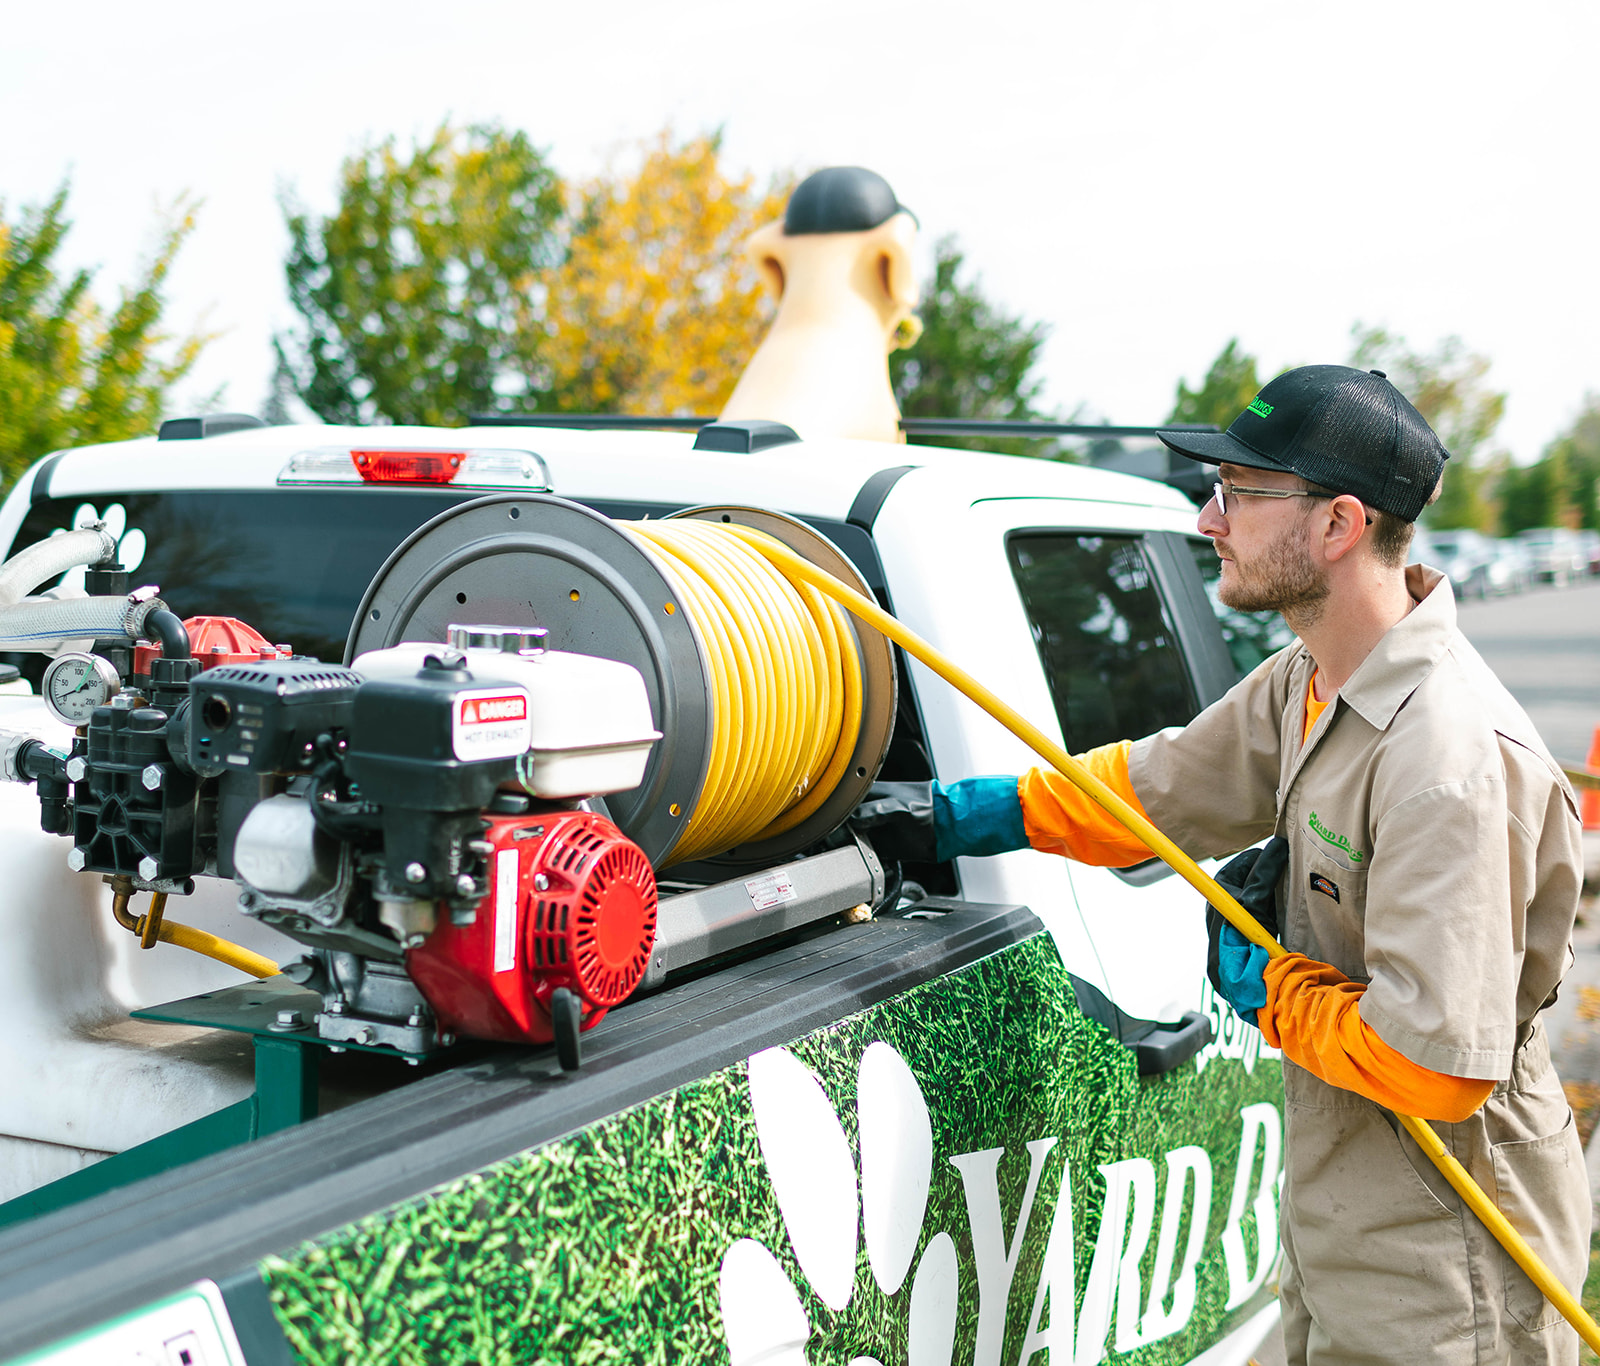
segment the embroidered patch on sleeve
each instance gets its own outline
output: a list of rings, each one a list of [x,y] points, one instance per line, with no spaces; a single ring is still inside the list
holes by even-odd
[[[1327,896],[1336,902],[1340,902],[1340,892],[1338,886],[1330,879],[1324,875],[1312,872],[1309,878],[1311,889]]]

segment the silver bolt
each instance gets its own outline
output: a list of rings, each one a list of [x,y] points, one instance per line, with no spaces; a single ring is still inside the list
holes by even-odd
[[[326,1013],[333,1015],[343,1015],[345,1008],[345,1004],[341,998],[336,997],[326,1002],[325,1007]]]
[[[416,1057],[407,1056],[406,1061],[409,1066],[415,1067],[420,1065],[420,1059]]]
[[[66,774],[69,780],[75,782],[81,782],[87,776],[87,766],[86,759],[80,755],[69,759],[66,766]]]
[[[341,1054],[347,1050],[341,1046],[329,1045],[327,1051],[331,1054]]]
[[[144,768],[141,774],[142,785],[148,790],[154,792],[162,786],[164,775],[161,767],[157,764],[150,764]]]
[[[454,1034],[447,1031],[439,1033],[439,1041],[441,1046],[448,1047],[453,1045],[456,1040]]]
[[[146,881],[153,881],[159,874],[159,863],[154,857],[146,856],[140,859],[138,867],[139,876]]]
[[[404,870],[404,876],[410,883],[421,883],[427,878],[427,871],[424,865],[415,861],[408,864]]]
[[[413,934],[406,937],[402,942],[402,947],[408,950],[416,949],[422,946],[426,941],[426,936],[422,934]]]
[[[81,849],[75,847],[67,854],[67,863],[70,870],[77,871],[82,871],[87,863],[87,854]]]
[[[425,1022],[420,1012],[414,1011],[407,1020],[407,1026],[411,1028],[419,1028],[423,1026]]]
[[[544,891],[548,890],[550,884],[547,875],[540,873],[534,877],[534,885],[536,890],[540,891]]]
[[[370,1045],[375,1042],[376,1036],[373,1029],[369,1027],[363,1027],[357,1033],[355,1037],[355,1041],[363,1045]]]
[[[456,881],[456,890],[459,895],[464,897],[473,894],[475,890],[475,884],[473,878],[467,874],[461,874]]]
[[[285,1008],[277,1011],[275,1020],[271,1028],[278,1031],[288,1031],[297,1030],[304,1027],[304,1018],[301,1010]]]

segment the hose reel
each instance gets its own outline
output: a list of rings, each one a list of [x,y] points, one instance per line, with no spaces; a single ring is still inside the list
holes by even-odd
[[[777,512],[733,506],[695,508],[658,521],[620,523],[573,502],[548,496],[494,495],[452,508],[418,529],[385,562],[365,594],[347,644],[346,657],[408,641],[443,641],[449,624],[467,619],[545,628],[548,647],[620,660],[636,667],[644,678],[656,727],[663,733],[638,788],[606,799],[612,818],[657,867],[707,858],[733,871],[778,863],[831,832],[853,811],[877,775],[888,746],[895,716],[896,674],[890,642],[799,581],[786,577],[759,553],[765,536],[866,593],[861,575],[837,547],[805,524]]]

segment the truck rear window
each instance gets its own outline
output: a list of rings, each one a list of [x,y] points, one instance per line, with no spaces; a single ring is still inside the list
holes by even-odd
[[[1188,722],[1199,710],[1169,611],[1139,537],[1053,532],[1018,532],[1008,539],[1008,553],[1068,748],[1077,751]]]
[[[131,569],[131,585],[158,584],[165,602],[182,617],[225,614],[245,621],[275,643],[289,643],[299,653],[331,661],[341,660],[349,628],[365,589],[392,550],[416,528],[446,508],[478,495],[425,490],[374,490],[357,488],[161,492],[43,499],[32,507],[13,545],[16,550],[88,520],[103,519],[121,534],[120,552]]]

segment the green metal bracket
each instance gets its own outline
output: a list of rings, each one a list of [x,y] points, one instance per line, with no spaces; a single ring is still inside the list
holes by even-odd
[[[0,1204],[0,1227],[18,1223],[315,1118],[318,1106],[318,1065],[321,1049],[312,1041],[255,1034],[255,1092],[250,1097],[13,1199]]]

